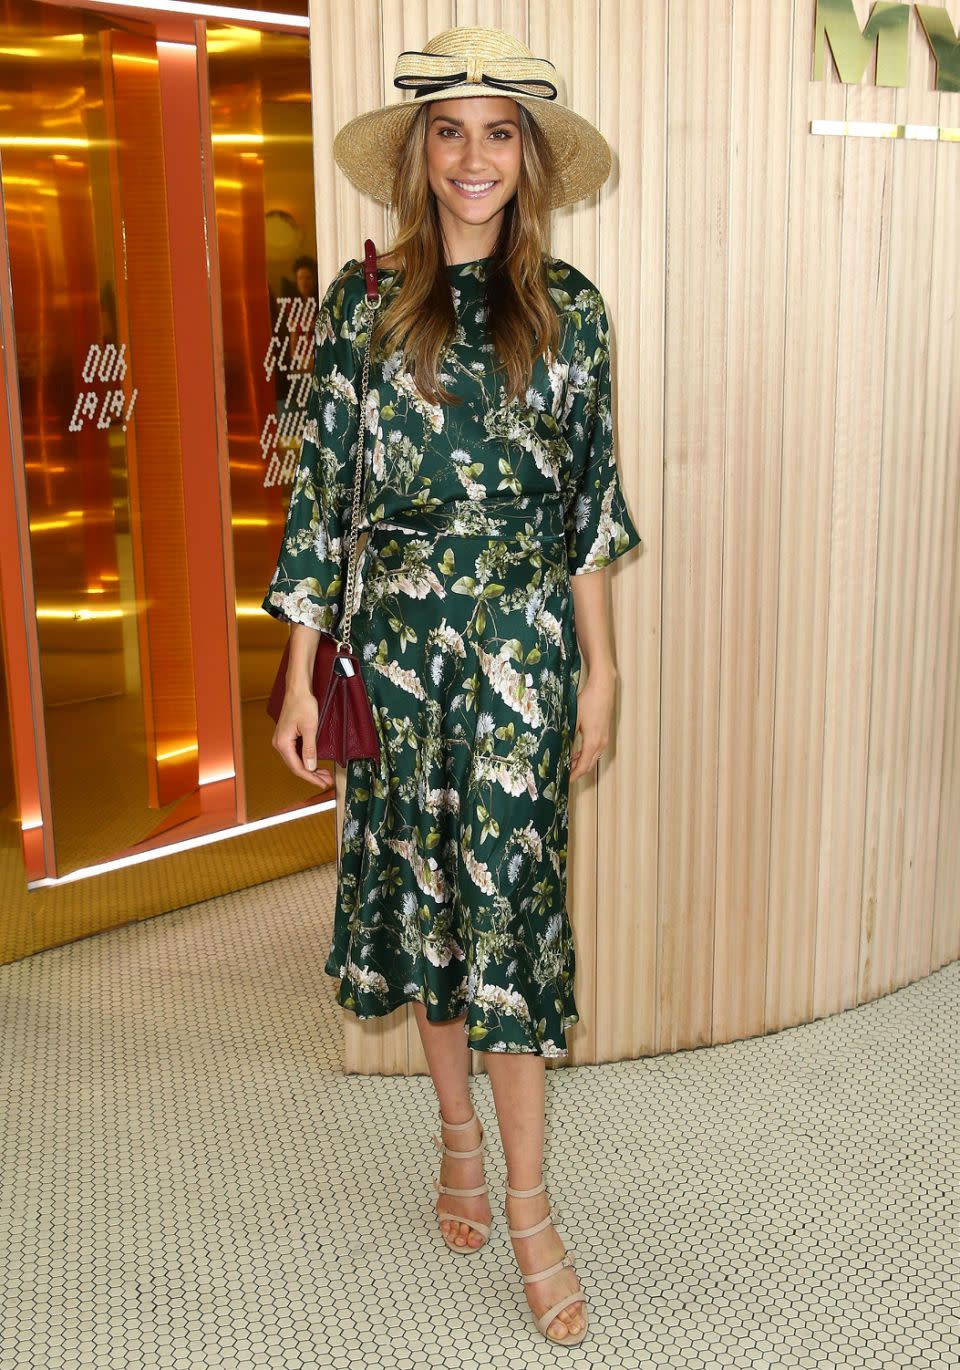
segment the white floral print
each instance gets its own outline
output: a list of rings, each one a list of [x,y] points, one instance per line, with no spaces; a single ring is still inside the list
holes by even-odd
[[[622,492],[614,446],[607,315],[598,289],[569,263],[545,258],[547,284],[562,325],[558,355],[538,359],[525,395],[507,405],[486,328],[485,259],[446,268],[457,326],[442,361],[442,379],[462,403],[433,406],[422,399],[398,352],[371,363],[364,419],[365,483],[360,525],[368,531],[354,603],[352,644],[362,662],[381,749],[379,766],[362,757],[349,761],[333,937],[324,969],[337,981],[337,1001],[361,1018],[381,1016],[414,999],[434,1022],[464,1015],[464,1029],[474,1050],[566,1056],[566,1031],[578,1021],[574,990],[576,961],[566,885],[570,753],[581,664],[574,623],[570,577],[599,569],[640,543]],[[341,616],[358,426],[356,408],[366,323],[361,265],[351,258],[326,290],[318,316],[312,389],[278,559],[262,608],[279,620],[335,633]],[[403,285],[399,274],[381,270],[380,289],[384,302]]]

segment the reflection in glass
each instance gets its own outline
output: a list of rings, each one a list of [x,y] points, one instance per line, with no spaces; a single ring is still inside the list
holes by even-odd
[[[43,712],[58,874],[113,855],[150,835],[162,814],[197,786],[197,740],[186,597],[176,384],[172,362],[169,258],[156,46],[149,38],[111,27],[97,15],[19,0],[7,0],[3,7],[5,40],[0,55],[0,149],[13,304],[29,520],[29,551],[37,610]]]
[[[262,612],[260,604],[275,561],[298,455],[312,366],[318,283],[317,277],[308,38],[210,24],[207,39],[223,328],[224,360],[244,735],[244,768],[248,817],[255,818],[313,797],[285,768],[269,744],[272,729],[263,708],[288,631]]]

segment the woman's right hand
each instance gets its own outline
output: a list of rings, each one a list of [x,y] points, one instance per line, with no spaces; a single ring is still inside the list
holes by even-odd
[[[333,784],[334,778],[329,766],[317,769],[316,744],[319,710],[318,702],[311,690],[293,691],[288,688],[272,739],[272,744],[293,774],[319,788],[325,788]],[[302,761],[297,752],[296,743],[298,737],[302,738]]]

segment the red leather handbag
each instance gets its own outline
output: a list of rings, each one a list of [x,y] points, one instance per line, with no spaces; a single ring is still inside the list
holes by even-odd
[[[365,405],[368,382],[370,343],[375,313],[381,302],[378,285],[376,248],[372,239],[366,239],[364,269],[368,323],[359,400],[359,415],[351,526],[348,538],[349,549],[339,638],[327,632],[320,632],[313,672],[312,688],[318,704],[317,758],[331,758],[342,767],[352,758],[370,758],[379,763],[380,749],[371,706],[359,659],[350,646],[360,515],[361,491],[365,465]],[[267,712],[275,721],[279,719],[285,694],[290,643],[287,639],[267,705]],[[302,757],[302,737],[296,739],[297,752]]]

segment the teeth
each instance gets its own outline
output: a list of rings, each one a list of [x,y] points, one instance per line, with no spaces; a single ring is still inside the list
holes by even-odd
[[[454,180],[455,185],[469,191],[479,191],[487,189],[493,186],[495,182],[491,181],[480,183],[473,183]]]

